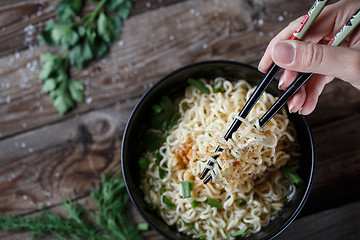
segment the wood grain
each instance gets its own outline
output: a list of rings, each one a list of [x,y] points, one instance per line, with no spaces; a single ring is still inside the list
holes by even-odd
[[[243,62],[254,62],[258,60],[266,44],[273,35],[268,35],[284,27],[284,23],[272,18],[266,19],[264,24],[260,26],[254,25],[250,7],[237,1],[231,1],[215,3],[211,1],[202,1],[201,5],[195,2],[183,2],[133,16],[125,23],[122,39],[111,48],[110,58],[95,62],[83,70],[73,69],[72,76],[86,85],[86,98],[91,104],[82,103],[73,111],[65,116],[70,117],[75,114],[101,108],[130,97],[138,97],[152,84],[162,76],[178,67],[198,61],[213,59],[231,59]],[[0,85],[5,90],[0,92],[0,136],[6,137],[63,119],[54,109],[47,94],[41,93],[41,82],[37,77],[40,65],[38,56],[50,50],[46,47],[39,47],[4,57],[0,59]],[[295,9],[303,5],[290,5]],[[263,27],[263,36],[258,35]],[[276,13],[281,14],[277,8]]]
[[[356,221],[360,216],[360,202],[354,202],[341,207],[327,210],[320,213],[311,215],[298,220],[291,224],[277,239],[281,240],[285,239],[300,240],[306,239],[309,240],[336,240],[340,239],[355,240],[359,239],[360,233],[360,228],[358,222]]]
[[[64,198],[72,198],[94,208],[88,195],[98,181],[101,174],[110,171],[120,171],[120,149],[123,132],[131,111],[142,94],[162,76],[181,66],[203,60],[224,59],[235,60],[256,66],[270,39],[291,21],[307,11],[313,0],[291,2],[280,0],[231,0],[227,1],[209,0],[186,1],[182,0],[134,0],[134,8],[129,19],[125,23],[121,39],[115,43],[108,58],[94,62],[84,69],[72,68],[71,75],[86,85],[85,96],[86,101],[64,116],[59,116],[52,106],[48,95],[40,92],[41,82],[37,77],[40,66],[39,55],[55,49],[37,45],[36,34],[43,28],[46,21],[55,16],[54,7],[58,1],[20,0],[5,0],[0,2],[0,90],[0,213],[36,215],[42,206],[64,215],[64,211],[59,205]],[[281,235],[279,239],[358,239],[360,235],[355,219],[359,217],[360,193],[353,188],[360,185],[360,103],[360,92],[342,81],[336,80],[326,86],[316,109],[308,118],[312,126],[316,150],[316,169],[312,190],[306,205],[297,220]],[[29,234],[9,232],[0,234],[0,239],[31,239]],[[144,239],[163,239],[155,230],[143,233]],[[132,218],[137,222],[144,221],[130,204]],[[33,24],[34,30],[31,36],[23,30]],[[86,7],[85,13],[95,8],[93,3]]]

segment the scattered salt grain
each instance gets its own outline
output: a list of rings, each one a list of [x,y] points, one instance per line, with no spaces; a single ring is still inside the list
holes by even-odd
[[[278,18],[278,21],[281,22],[284,20],[284,17],[280,15]]]
[[[283,14],[284,16],[288,16],[288,12],[286,11],[284,11]]]
[[[208,47],[208,45],[206,43],[202,45],[202,47],[203,49],[207,49]]]
[[[197,13],[196,12],[196,10],[192,8],[191,10],[190,8],[190,13],[193,14]]]
[[[24,128],[28,127],[27,126],[27,123],[23,123],[22,126]]]
[[[6,101],[7,104],[10,104],[11,102],[11,96],[9,96],[11,95],[7,96]]]
[[[25,15],[21,18],[25,21],[29,21],[29,16],[27,15]]]
[[[124,44],[124,42],[123,41],[119,41],[118,44],[118,46],[123,46]]]
[[[26,143],[22,142],[24,143],[21,143],[21,147],[24,148],[26,147]]]
[[[126,87],[126,83],[123,83],[121,82],[117,84],[117,87],[121,89],[125,89]]]
[[[264,32],[259,32],[259,36],[261,37],[264,36]]]
[[[169,38],[170,41],[172,41],[176,38],[172,35],[170,35]]]
[[[28,196],[27,195],[23,195],[23,199],[26,200],[28,199]]]
[[[57,178],[61,176],[60,175],[57,171],[55,174],[55,178],[56,176]]]
[[[150,2],[146,2],[146,7],[149,8],[151,7],[151,3]]]
[[[92,97],[88,97],[86,100],[87,105],[88,104],[91,104],[93,102],[93,98]]]
[[[39,209],[41,209],[44,205],[44,203],[42,202],[40,202],[37,204]]]
[[[259,24],[260,26],[264,24],[264,20],[262,19],[258,19],[257,22],[258,26]]]
[[[28,150],[31,154],[34,150],[33,148],[29,148]]]

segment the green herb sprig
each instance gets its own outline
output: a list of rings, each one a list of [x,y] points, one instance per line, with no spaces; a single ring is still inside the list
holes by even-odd
[[[39,77],[43,82],[43,91],[49,93],[55,107],[59,114],[64,114],[74,107],[76,102],[83,102],[83,85],[78,81],[71,79],[70,72],[70,67],[75,66],[79,68],[83,68],[92,60],[101,58],[107,55],[113,42],[119,38],[123,21],[129,16],[132,6],[131,0],[100,0],[94,10],[90,13],[84,16],[80,16],[82,10],[85,4],[86,0],[62,0],[56,5],[57,21],[49,20],[45,28],[39,35],[39,43],[46,44],[52,46],[58,46],[65,54],[62,56],[52,53],[46,53],[40,57],[41,67]]]
[[[40,216],[33,217],[9,216],[0,214],[0,231],[12,231],[31,232],[32,239],[38,239],[46,235],[51,235],[58,239],[89,239],[96,240],[117,239],[126,240],[131,239],[138,240],[142,239],[135,224],[131,220],[128,214],[128,208],[127,203],[129,199],[124,182],[120,176],[112,177],[109,175],[104,175],[100,185],[91,193],[91,197],[94,199],[98,206],[99,211],[90,210],[77,203],[70,201],[63,203],[63,208],[66,210],[68,217],[64,218],[57,214],[48,210],[42,210]],[[140,230],[144,230],[143,226]]]

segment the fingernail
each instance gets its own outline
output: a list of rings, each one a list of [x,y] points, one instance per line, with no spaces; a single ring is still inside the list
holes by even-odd
[[[289,105],[289,112],[292,113],[292,108],[293,110],[294,106],[291,102]]]
[[[278,42],[274,47],[272,53],[272,55],[274,62],[282,64],[290,64],[294,61],[295,53],[295,49],[293,45],[293,44],[285,42]]]
[[[258,66],[258,70],[261,71],[262,71],[263,60],[261,59]]]
[[[302,106],[298,111],[298,114],[301,115],[302,115],[301,110],[302,112],[303,108]]]
[[[280,90],[282,90],[282,86],[284,81],[283,78],[283,76],[281,76],[279,81],[278,88]]]

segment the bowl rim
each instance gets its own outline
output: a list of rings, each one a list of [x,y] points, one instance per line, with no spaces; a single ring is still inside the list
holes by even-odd
[[[137,110],[144,100],[150,93],[155,88],[164,81],[171,76],[186,69],[195,67],[200,65],[215,64],[222,64],[239,65],[244,67],[249,68],[260,73],[264,76],[266,75],[257,70],[257,68],[248,64],[235,61],[231,60],[206,60],[189,64],[188,64],[178,68],[163,76],[143,94],[133,109],[130,115],[124,130],[122,139],[121,148],[121,169],[126,188],[132,203],[142,217],[154,230],[167,239],[174,239],[173,237],[168,235],[150,221],[142,211],[139,207],[136,199],[133,195],[128,185],[128,177],[125,170],[126,166],[124,159],[124,150],[126,143],[130,124]],[[298,205],[291,215],[274,233],[268,240],[273,239],[283,232],[295,219],[298,215],[305,204],[307,200],[311,190],[315,168],[315,146],[312,132],[311,127],[307,119],[304,115],[300,115],[301,118],[306,128],[309,139],[311,155],[311,165],[308,184],[305,188],[305,191]]]

